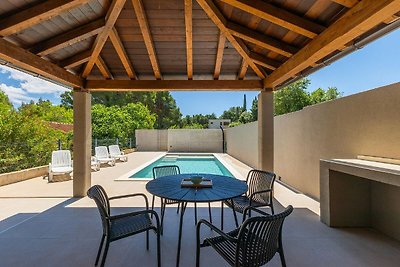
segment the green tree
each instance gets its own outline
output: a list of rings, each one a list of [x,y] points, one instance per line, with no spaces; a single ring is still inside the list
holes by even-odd
[[[5,115],[12,110],[13,110],[13,107],[8,97],[0,88],[0,116],[3,115]]]
[[[247,123],[252,122],[252,116],[251,112],[245,111],[244,113],[243,111],[239,118],[239,122],[244,124]]]
[[[73,111],[60,105],[58,106],[53,105],[49,100],[44,100],[40,99],[37,103],[32,102],[28,104],[22,104],[19,108],[19,112],[27,116],[36,116],[40,118],[45,121],[50,121],[66,123],[73,123]]]
[[[167,129],[174,125],[180,125],[180,119],[182,115],[179,109],[176,104],[176,102],[169,92],[156,92],[155,102],[152,108],[150,110],[157,115],[155,126],[156,129]]]
[[[258,99],[259,98],[255,97],[252,102],[252,106],[250,111],[252,116],[252,121],[257,121],[258,119]]]
[[[238,107],[240,106],[236,107],[232,107],[227,110],[224,111],[220,117],[222,119],[229,119],[232,121],[230,122],[235,122],[239,121],[239,118],[242,112],[242,107]]]
[[[72,109],[73,107],[73,94],[71,90],[67,91],[66,91],[60,95],[61,101],[61,106],[65,107],[63,108]]]
[[[242,111],[243,112],[247,111],[247,107],[246,94],[244,94],[243,104]]]
[[[275,115],[279,115],[288,113],[300,110],[304,107],[310,105],[311,103],[309,95],[306,90],[310,83],[310,79],[302,79],[285,87],[279,90],[274,93],[274,111]]]

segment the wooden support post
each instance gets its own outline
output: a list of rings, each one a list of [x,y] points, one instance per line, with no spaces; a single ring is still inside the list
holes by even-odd
[[[258,96],[258,159],[258,168],[262,170],[273,172],[274,168],[274,115],[273,98],[273,94],[272,90],[261,92]]]

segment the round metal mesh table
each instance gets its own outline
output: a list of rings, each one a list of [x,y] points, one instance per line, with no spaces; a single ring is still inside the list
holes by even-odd
[[[247,184],[243,181],[227,176],[208,174],[195,174],[183,174],[161,177],[153,180],[147,183],[146,188],[148,192],[163,199],[169,199],[178,201],[182,203],[180,211],[180,219],[178,243],[177,258],[176,266],[179,266],[182,231],[183,214],[184,215],[186,207],[186,203],[190,202],[199,203],[204,202],[202,203],[221,201],[233,198],[244,194],[247,190]],[[182,179],[189,178],[195,175],[200,175],[205,178],[212,180],[213,184],[211,188],[197,188],[181,187]]]

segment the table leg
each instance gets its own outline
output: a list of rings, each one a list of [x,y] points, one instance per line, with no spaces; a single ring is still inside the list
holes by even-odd
[[[181,208],[180,220],[179,229],[178,243],[177,256],[176,266],[179,267],[180,257],[181,244],[182,232],[183,217],[185,212],[185,208],[187,204],[187,202],[185,206],[185,203],[182,203]]]

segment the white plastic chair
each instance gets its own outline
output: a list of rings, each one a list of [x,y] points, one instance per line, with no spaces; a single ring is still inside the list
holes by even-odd
[[[109,153],[112,158],[118,159],[122,161],[127,162],[128,160],[127,156],[126,156],[123,151],[122,153],[118,145],[111,145],[107,148],[109,149]]]
[[[50,164],[49,162],[49,172],[48,181],[51,182],[53,181],[53,176],[56,175],[66,174],[70,174],[73,172],[73,168],[72,163],[71,154],[69,150],[59,150],[57,151],[53,151],[52,154],[52,160]]]
[[[100,163],[96,157],[94,156],[92,156],[91,159],[91,168],[96,171],[99,171],[100,169]]]
[[[115,166],[115,158],[110,157],[108,150],[106,146],[97,146],[99,147],[95,147],[95,156],[99,162],[100,164],[104,163],[108,164],[112,166]]]

